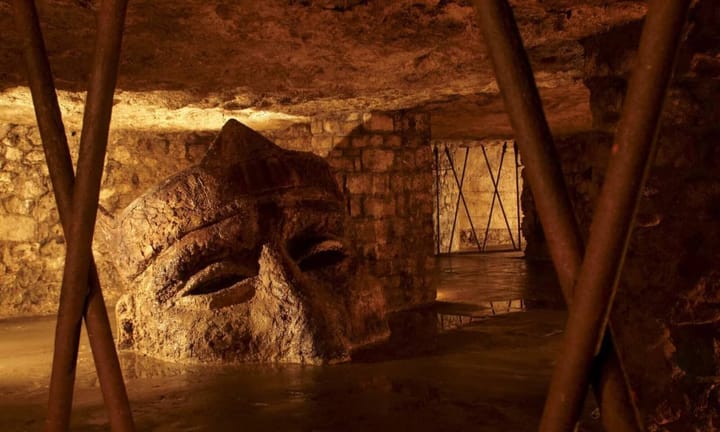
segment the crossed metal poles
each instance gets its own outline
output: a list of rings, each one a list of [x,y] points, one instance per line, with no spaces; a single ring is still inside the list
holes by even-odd
[[[496,70],[496,74],[525,162],[527,176],[548,241],[548,246],[568,303],[572,301],[563,351],[553,377],[540,431],[568,431],[574,428],[590,379],[594,384],[607,431],[635,430],[640,427],[609,332],[604,331],[627,245],[639,195],[653,155],[660,116],[690,0],[651,0],[638,55],[638,66],[631,79],[606,178],[593,220],[586,258],[582,259],[583,249],[530,66],[507,0],[473,0]],[[14,0],[16,19],[26,50],[29,79],[49,169],[68,246],[62,285],[51,380],[47,431],[68,430],[81,322],[84,315],[112,428],[116,430],[135,430],[92,258],[91,246],[119,56],[127,0],[103,0],[98,15],[98,36],[83,125],[77,179],[73,179],[69,154],[34,4],[30,1]],[[597,367],[591,371],[594,359]]]
[[[518,250],[522,249],[521,242],[519,172],[519,164],[517,144],[514,144],[515,156],[515,179],[518,231],[518,242],[516,243],[499,190],[501,176],[507,150],[507,141],[503,145],[496,176],[493,172],[493,168],[490,163],[485,146],[481,145],[482,152],[486,166],[493,188],[493,194],[483,239],[481,245],[476,231],[463,190],[470,149],[466,145],[460,177],[458,175],[454,159],[447,145],[444,146],[444,153],[447,159],[457,187],[458,193],[453,214],[453,219],[447,253],[451,254],[461,201],[471,229],[472,236],[476,243],[478,252],[485,252],[495,207],[495,202],[499,205],[512,246],[512,250]],[[440,221],[440,159],[438,146],[434,146],[436,178],[436,223],[437,243],[436,248],[437,254],[441,254]]]
[[[483,241],[482,250],[484,251],[486,247],[496,199],[501,210],[508,233],[514,250],[516,249],[516,245],[503,203],[499,193],[499,183],[501,176],[504,160],[507,149],[507,142],[503,144],[501,156],[497,172],[497,177],[493,176],[492,168],[489,161],[485,147],[481,146],[484,158],[491,181],[493,185],[493,195],[489,214]],[[519,208],[516,210],[519,212]]]
[[[114,431],[134,431],[135,429],[95,265],[92,256],[91,246],[106,148],[123,31],[127,0],[103,0],[98,11],[96,44],[83,121],[77,172],[75,176],[47,55],[34,2],[30,0],[13,0],[16,24],[23,43],[28,79],[56,201],[67,244],[67,251],[59,304],[49,396],[48,413],[45,431],[65,431],[69,429],[81,324],[84,316],[96,368],[111,426]]]
[[[472,0],[493,62],[496,76],[524,161],[526,178],[534,197],[554,265],[570,311],[562,351],[558,358],[540,426],[540,432],[570,431],[574,430],[590,381],[600,405],[603,425],[607,431],[634,431],[642,429],[642,422],[630,397],[628,385],[612,341],[612,326],[608,324],[609,314],[630,236],[639,196],[653,158],[659,119],[691,0],[650,0],[645,26],[641,38],[636,67],[630,81],[605,180],[591,226],[591,234],[584,260],[582,242],[529,62],[510,7],[506,0]]]

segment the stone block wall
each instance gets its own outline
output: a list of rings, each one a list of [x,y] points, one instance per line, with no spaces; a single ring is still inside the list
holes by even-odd
[[[285,129],[261,131],[261,133],[279,146],[286,149],[300,151],[312,151],[322,156],[326,155],[329,149],[324,151],[320,149],[316,151],[311,147],[312,137],[310,123],[296,123]]]
[[[327,152],[327,160],[335,171],[337,180],[346,195],[348,211],[355,225],[355,242],[359,251],[368,261],[371,272],[384,282],[386,302],[391,311],[433,301],[436,293],[431,282],[434,250],[433,235],[433,155],[430,143],[429,115],[409,112],[351,114],[343,117],[316,119],[311,124],[313,151]]]
[[[56,313],[65,255],[65,245],[38,130],[33,126],[4,125],[0,133],[0,264],[0,317]],[[103,223],[104,219],[111,218],[145,190],[166,177],[199,161],[215,134],[210,133],[165,133],[163,134],[125,131],[111,131],[100,197],[98,223]],[[120,286],[113,266],[109,263],[100,243],[94,242],[95,254],[107,303],[113,305],[120,294]],[[76,131],[67,131],[73,159],[76,160],[80,133]]]

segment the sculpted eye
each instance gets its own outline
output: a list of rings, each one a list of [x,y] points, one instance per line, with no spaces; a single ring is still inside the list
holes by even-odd
[[[341,241],[334,239],[320,239],[309,243],[295,259],[299,267],[303,271],[309,271],[323,268],[335,265],[343,261],[347,256],[344,245]]]
[[[241,297],[252,296],[249,288],[245,289],[238,284],[252,277],[257,275],[257,269],[251,269],[234,263],[222,262],[217,262],[211,264],[199,271],[189,278],[184,288],[180,293],[181,296],[193,296],[217,294],[222,293],[224,295],[237,291],[237,301],[241,301]]]
[[[191,288],[184,292],[183,296],[211,294],[228,288],[243,280],[247,279],[247,277],[240,275],[228,274],[230,275],[219,275],[202,280],[197,283]]]

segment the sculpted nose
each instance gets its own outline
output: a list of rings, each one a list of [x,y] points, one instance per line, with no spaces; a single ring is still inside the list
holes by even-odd
[[[261,361],[286,361],[304,363],[317,363],[321,361],[316,351],[306,306],[296,294],[290,283],[290,275],[278,250],[267,244],[262,247],[259,259],[259,270],[255,296],[251,303],[249,324],[255,339],[255,345],[265,347],[257,351],[262,354]]]
[[[270,347],[271,357],[278,360],[306,363],[320,363],[329,359],[339,360],[346,358],[346,347],[334,326],[330,324],[329,316],[331,305],[313,295],[312,287],[303,286],[301,281],[294,277],[286,257],[270,244],[262,247],[259,262],[258,284],[251,312],[251,324],[262,345]]]
[[[259,279],[259,283],[268,293],[279,299],[284,299],[291,303],[297,303],[290,281],[292,280],[290,267],[281,253],[278,247],[270,244],[265,244],[262,248],[259,259],[259,270],[258,275]]]

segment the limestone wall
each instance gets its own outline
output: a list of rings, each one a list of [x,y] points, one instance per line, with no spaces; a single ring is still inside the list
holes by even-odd
[[[386,300],[390,309],[397,309],[434,300],[435,292],[430,282],[433,250],[433,156],[430,144],[429,115],[404,112],[396,112],[387,114],[374,113],[354,114],[342,117],[316,119],[312,124],[314,150],[330,149],[327,159],[336,172],[337,179],[346,194],[348,210],[355,224],[357,247],[369,263],[372,272],[383,280]]]
[[[355,225],[354,244],[370,265],[370,271],[382,280],[387,304],[390,309],[401,309],[435,300],[435,289],[431,281],[434,263],[434,219],[433,212],[435,200],[433,154],[430,142],[430,120],[428,114],[398,111],[382,113],[360,112],[318,116],[308,124],[297,124],[285,130],[263,133],[279,145],[288,149],[310,151],[326,158],[336,174],[336,178],[347,199],[347,210]]]
[[[0,237],[0,317],[22,315],[55,313],[64,264],[65,246],[38,131],[34,126],[5,125],[0,132],[1,147],[0,154]],[[150,186],[166,177],[199,161],[212,139],[214,134],[157,134],[123,131],[111,133],[100,195],[99,224],[105,218],[110,218]],[[96,258],[108,303],[113,304],[119,295],[117,278],[103,251],[96,249]],[[79,131],[68,131],[68,138],[74,160],[79,146]]]

